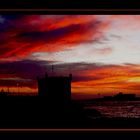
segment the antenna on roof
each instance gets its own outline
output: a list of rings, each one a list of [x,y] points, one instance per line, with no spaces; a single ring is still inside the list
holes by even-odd
[[[54,75],[54,66],[52,64],[52,75]]]

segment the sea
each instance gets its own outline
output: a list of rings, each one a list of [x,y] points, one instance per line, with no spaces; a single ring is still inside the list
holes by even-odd
[[[117,117],[124,118],[140,118],[140,101],[97,101],[90,103],[86,104],[84,108],[87,109],[96,109],[98,111],[104,116],[108,118],[119,118]]]

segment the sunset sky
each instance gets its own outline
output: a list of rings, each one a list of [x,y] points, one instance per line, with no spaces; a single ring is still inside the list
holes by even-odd
[[[74,98],[90,98],[100,94],[101,95],[111,95],[119,92],[140,94],[140,15],[0,15],[0,90],[4,89],[6,92],[9,88],[11,92],[17,92],[17,83],[19,86],[20,93],[37,93],[37,83],[36,76],[43,76],[46,72],[50,75],[52,75],[51,68],[53,64],[54,68],[54,75],[68,76],[70,72],[73,74],[72,87],[72,93]]]

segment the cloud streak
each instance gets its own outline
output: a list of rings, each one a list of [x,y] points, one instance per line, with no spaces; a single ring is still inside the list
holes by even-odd
[[[53,52],[65,50],[65,49],[71,47],[69,46],[75,47],[79,44],[86,43],[91,43],[101,38],[103,34],[99,32],[98,29],[102,30],[102,29],[107,27],[108,23],[103,23],[99,21],[93,16],[63,16],[55,18],[50,16],[24,16],[22,17],[8,18],[2,26],[3,31],[1,31],[0,36],[1,40],[0,41],[0,51],[1,53],[0,58],[4,60],[13,59],[13,60],[26,58],[28,56],[35,52]]]

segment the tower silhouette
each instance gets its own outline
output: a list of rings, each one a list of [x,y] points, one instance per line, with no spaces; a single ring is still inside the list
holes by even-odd
[[[56,76],[51,76],[49,77],[46,73],[45,77],[41,78],[37,78],[38,82],[38,94],[39,96],[43,96],[47,98],[50,101],[64,101],[71,100],[71,86],[72,74],[68,74],[70,75],[68,77],[60,76],[62,77]]]

